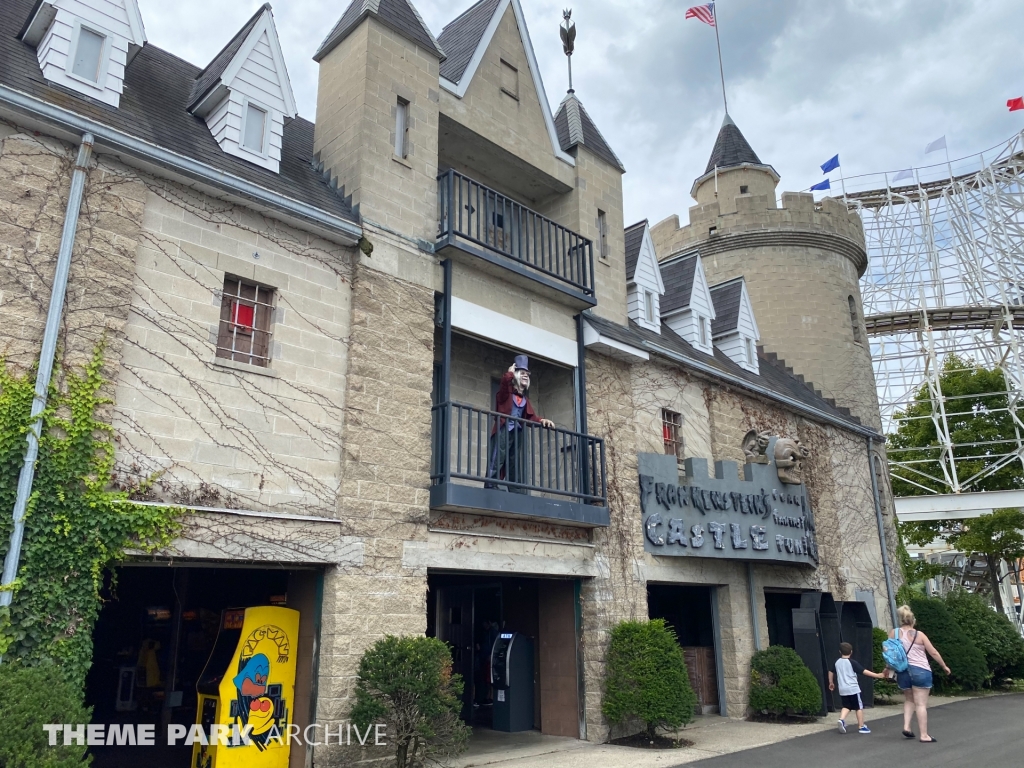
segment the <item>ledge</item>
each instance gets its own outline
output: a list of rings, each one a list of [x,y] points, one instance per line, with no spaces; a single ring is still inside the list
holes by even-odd
[[[607,527],[610,523],[610,515],[608,507],[504,491],[451,483],[441,483],[430,488],[430,508],[449,511],[491,514],[498,516],[546,521],[555,521],[565,524],[587,527]]]
[[[238,372],[247,373],[273,378],[279,378],[280,374],[269,367],[262,367],[251,364],[234,361],[223,358],[217,358],[215,357],[211,364],[215,367],[221,368]]]

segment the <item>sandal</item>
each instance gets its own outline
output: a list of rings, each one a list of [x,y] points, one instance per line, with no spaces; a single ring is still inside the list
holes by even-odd
[[[915,738],[915,734],[911,731],[907,730],[903,730],[902,733],[903,736],[909,739]]]
[[[928,737],[930,738],[926,741],[922,739],[920,743],[937,743],[937,740],[932,737]]]

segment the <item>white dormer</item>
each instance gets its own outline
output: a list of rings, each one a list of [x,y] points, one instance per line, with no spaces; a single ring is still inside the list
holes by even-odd
[[[648,222],[645,220],[625,229],[627,280],[627,302],[628,316],[638,324],[649,330],[660,334],[661,322],[661,297],[666,292],[652,239]]]
[[[713,345],[712,323],[716,318],[716,310],[711,298],[709,287],[700,256],[695,253],[685,256],[669,259],[661,264],[661,271],[667,291],[662,302],[662,318],[666,325],[701,352],[713,355]]]
[[[298,112],[270,6],[265,4],[197,77],[193,86],[189,108],[192,113],[204,120],[223,151],[275,172],[279,170],[285,116],[294,117]]]
[[[38,61],[45,79],[115,107],[119,105],[127,65],[147,41],[137,0],[46,0],[37,6],[22,35],[23,42],[36,47]]]
[[[744,279],[741,277],[712,287],[710,292],[717,316],[712,328],[714,345],[731,359],[743,368],[755,374],[759,374],[759,368],[756,347],[759,336],[759,332]]]

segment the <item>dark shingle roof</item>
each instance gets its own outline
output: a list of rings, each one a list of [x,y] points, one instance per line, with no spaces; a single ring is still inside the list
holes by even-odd
[[[583,145],[607,162],[621,171],[625,172],[623,165],[612,150],[574,93],[569,93],[563,100],[554,119],[557,136],[562,150],[567,152],[578,145]]]
[[[715,167],[722,168],[737,166],[743,164],[754,164],[761,165],[762,163],[730,116],[726,114],[706,168],[705,174],[713,171]]]
[[[444,27],[438,38],[438,42],[444,51],[447,57],[440,67],[440,76],[458,85],[483,37],[485,31],[501,0],[480,0]]]
[[[408,39],[436,55],[443,60],[445,53],[409,0],[353,0],[334,27],[327,36],[312,59],[318,62],[346,38],[367,15],[372,15],[380,21]]]
[[[736,330],[738,325],[740,302],[742,294],[743,283],[741,278],[737,278],[710,288],[710,293],[715,310],[716,318],[712,323],[712,339]]]
[[[193,109],[211,89],[215,87],[224,71],[237,53],[263,13],[271,9],[270,3],[265,3],[213,59],[210,63],[196,78],[189,99],[189,109]]]
[[[628,281],[633,280],[643,239],[644,232],[648,224],[646,219],[625,229],[626,276]]]
[[[660,268],[665,289],[665,293],[661,300],[661,315],[665,316],[673,312],[685,309],[689,306],[696,270],[697,254],[692,254],[685,257],[661,263]]]
[[[34,0],[5,0],[4,13],[0,14],[0,84],[77,113],[86,118],[265,188],[357,223],[351,207],[313,167],[313,124],[300,118],[285,119],[279,174],[223,152],[204,121],[188,113],[189,96],[200,69],[151,44],[146,44],[125,71],[124,90],[117,109],[44,80],[33,48],[15,37],[32,7]]]
[[[626,344],[658,354],[651,345],[667,349],[683,358],[704,364],[723,374],[799,402],[806,406],[841,420],[853,427],[863,428],[860,420],[850,414],[847,409],[838,407],[784,367],[774,354],[763,355],[759,349],[760,366],[758,375],[745,370],[715,347],[713,356],[700,352],[666,325],[662,325],[660,334],[648,330],[631,320],[629,326],[625,327],[588,313],[585,317],[587,322],[603,335]]]

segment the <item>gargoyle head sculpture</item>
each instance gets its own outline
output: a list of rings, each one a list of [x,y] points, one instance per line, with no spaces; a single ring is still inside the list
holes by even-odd
[[[781,438],[776,441],[774,449],[774,457],[779,479],[783,483],[796,485],[802,483],[802,462],[811,455],[809,449],[801,444],[799,440],[787,438]]]
[[[757,432],[757,430],[750,430],[744,437],[741,446],[747,460],[754,460],[765,453],[770,439],[770,432]]]

